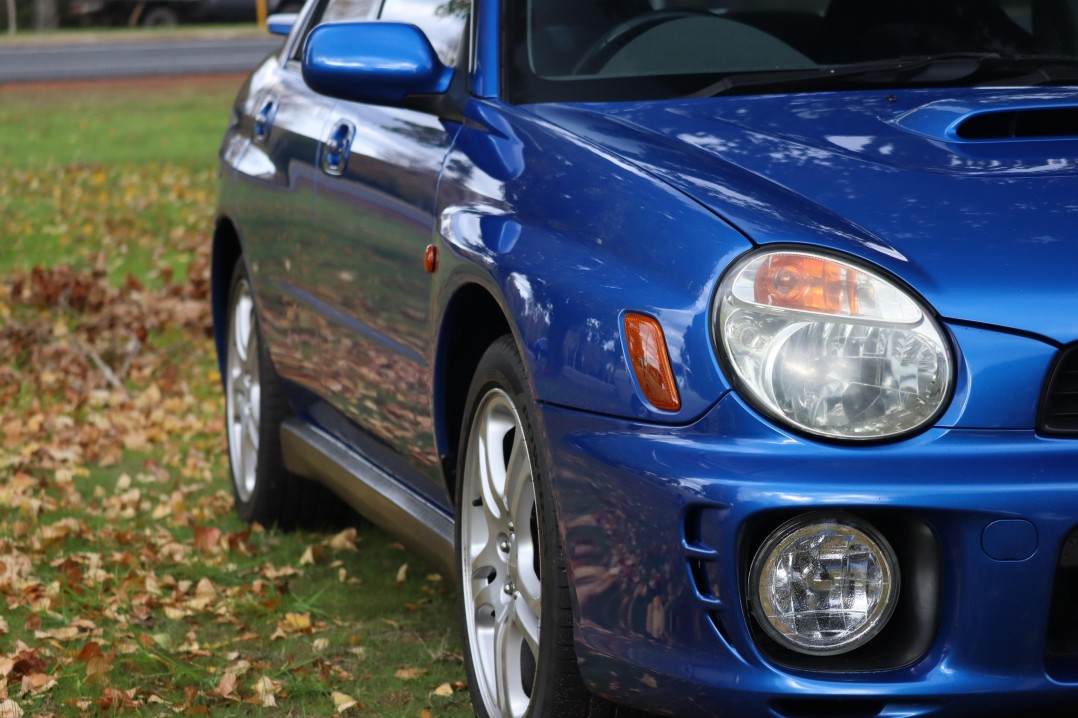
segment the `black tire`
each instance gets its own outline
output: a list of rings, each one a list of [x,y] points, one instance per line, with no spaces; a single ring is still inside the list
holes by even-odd
[[[180,20],[178,12],[172,7],[161,5],[147,7],[140,20],[140,25],[144,27],[170,27],[178,25]]]
[[[475,713],[482,718],[513,716],[571,718],[595,718],[612,715],[612,706],[587,692],[580,676],[573,641],[573,623],[564,550],[562,546],[555,513],[538,460],[537,437],[533,430],[534,402],[528,391],[523,364],[511,336],[507,335],[494,342],[481,358],[468,394],[458,464],[456,499],[456,545],[459,619],[462,627],[465,665]],[[503,501],[497,509],[486,506],[480,475],[491,462],[475,463],[485,445],[505,472]],[[498,636],[506,636],[508,663],[519,661],[520,666],[502,667],[508,687],[504,692],[521,700],[514,701],[496,696],[500,679],[496,676]],[[528,631],[521,629],[518,641],[510,622],[528,623],[538,616],[538,656],[530,645]],[[510,505],[530,506],[529,537],[517,526],[523,522]],[[509,474],[523,477],[525,462],[514,452],[520,452],[518,430],[527,449],[529,478],[515,481]],[[513,492],[509,486],[525,487],[530,480],[535,502],[510,498],[509,494],[524,498],[526,487]],[[488,527],[506,517],[504,534],[494,537]],[[524,585],[541,586],[539,601],[534,600],[534,589]],[[495,626],[486,637],[487,622]],[[490,518],[496,509],[502,518]],[[481,519],[487,528],[477,528]]]
[[[342,503],[319,484],[296,476],[287,471],[283,465],[279,427],[290,411],[262,338],[254,305],[250,282],[242,257],[235,264],[230,283],[225,365],[226,431],[228,437],[230,472],[236,511],[243,521],[284,528],[309,527],[339,523],[345,514]],[[240,334],[246,334],[247,342],[238,341]]]

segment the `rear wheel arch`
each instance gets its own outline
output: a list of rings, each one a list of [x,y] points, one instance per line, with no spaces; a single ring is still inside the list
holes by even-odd
[[[220,373],[223,379],[225,375],[224,366],[232,272],[236,262],[242,254],[242,248],[236,228],[228,218],[220,218],[217,223],[213,238],[211,274],[211,307],[214,330],[214,338]]]

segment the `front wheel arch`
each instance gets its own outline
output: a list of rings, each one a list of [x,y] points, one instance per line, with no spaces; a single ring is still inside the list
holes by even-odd
[[[434,430],[448,496],[455,497],[457,476],[457,453],[461,435],[468,389],[481,359],[487,348],[504,335],[511,334],[511,325],[501,306],[491,293],[478,284],[467,284],[459,289],[446,306],[440,328],[433,380],[434,412]]]

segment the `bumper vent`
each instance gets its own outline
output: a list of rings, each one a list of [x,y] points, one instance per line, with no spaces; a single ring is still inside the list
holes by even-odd
[[[1057,358],[1049,374],[1042,399],[1038,419],[1038,432],[1049,435],[1078,437],[1078,344],[1063,350]]]

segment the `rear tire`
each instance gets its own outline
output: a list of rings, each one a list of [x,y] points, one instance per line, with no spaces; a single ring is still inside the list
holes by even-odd
[[[538,440],[532,428],[535,405],[527,390],[524,367],[510,335],[495,341],[482,357],[470,387],[460,448],[456,497],[459,608],[467,674],[475,713],[482,718],[595,718],[612,714],[610,705],[589,694],[580,677],[573,642],[573,624],[564,551],[561,544],[554,508],[538,460]]]
[[[176,10],[167,6],[152,6],[145,11],[141,19],[140,25],[144,27],[171,27],[179,24],[179,16]]]
[[[339,523],[344,516],[343,504],[319,484],[296,476],[287,471],[283,463],[280,438],[280,423],[291,414],[262,338],[250,282],[242,257],[234,267],[230,286],[225,367],[226,428],[228,440],[230,468],[236,511],[243,520],[288,528]]]

